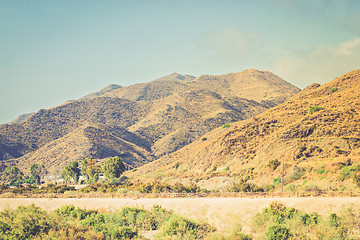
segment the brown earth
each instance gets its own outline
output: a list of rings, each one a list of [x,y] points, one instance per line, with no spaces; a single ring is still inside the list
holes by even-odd
[[[59,169],[66,163],[72,160],[80,161],[86,157],[102,160],[112,156],[120,156],[129,167],[137,167],[154,160],[168,153],[173,152],[194,141],[209,131],[226,123],[243,120],[258,114],[294,95],[300,90],[272,73],[253,70],[249,70],[239,73],[234,73],[217,76],[201,76],[197,78],[185,75],[173,74],[150,82],[124,87],[113,85],[79,100],[68,102],[62,105],[47,110],[43,109],[23,119],[17,123],[0,125],[0,165],[16,164],[24,171],[28,171],[30,165],[34,163],[44,163],[47,168]]]
[[[292,188],[319,188],[335,190],[342,190],[354,187],[354,183],[350,180],[342,181],[339,177],[341,173],[341,164],[349,160],[353,164],[360,163],[360,70],[350,72],[323,85],[313,84],[285,102],[258,115],[247,120],[231,124],[230,128],[217,128],[202,137],[204,141],[199,140],[179,150],[142,167],[135,172],[125,173],[130,177],[147,180],[149,175],[159,180],[174,182],[178,181],[189,182],[196,182],[203,187],[212,188],[219,188],[224,187],[241,178],[246,177],[258,185],[271,184],[274,178],[281,176],[281,165],[274,170],[268,166],[269,160],[277,160],[284,165],[284,171],[286,183],[293,183]],[[315,111],[309,112],[313,106],[318,107]],[[180,167],[175,167],[178,162]]]

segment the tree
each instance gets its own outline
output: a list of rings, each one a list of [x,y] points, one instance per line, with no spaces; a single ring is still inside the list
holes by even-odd
[[[4,171],[1,176],[1,181],[7,182],[11,185],[22,180],[24,174],[20,171],[18,167],[14,166],[8,166]]]
[[[114,157],[111,157],[104,162],[101,166],[101,171],[107,179],[119,178],[121,174],[125,171],[125,166],[122,161],[118,156]]]
[[[64,182],[68,182],[72,180],[76,183],[78,182],[80,174],[80,170],[78,167],[78,162],[76,161],[71,161],[65,166],[61,173],[61,178],[62,178],[66,181]]]
[[[36,185],[40,184],[40,182],[41,178],[45,176],[48,172],[45,167],[44,164],[40,164],[34,163],[36,164],[32,164],[30,168],[31,177],[33,178]]]
[[[90,183],[96,183],[99,177],[99,167],[96,163],[96,160],[85,158],[81,163],[82,167],[81,168],[81,172],[82,176],[86,177],[89,184]]]

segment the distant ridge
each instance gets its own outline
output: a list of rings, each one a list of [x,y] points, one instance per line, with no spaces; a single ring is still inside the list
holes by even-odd
[[[66,163],[72,160],[80,161],[87,156],[101,161],[111,156],[120,156],[129,167],[137,167],[177,150],[198,139],[211,130],[224,124],[246,119],[256,115],[281,102],[301,90],[272,73],[253,70],[249,70],[240,73],[215,76],[206,75],[197,77],[175,73],[149,82],[123,87],[116,85],[111,85],[98,92],[47,110],[41,110],[20,123],[0,125],[0,162],[4,164],[16,164],[22,169],[27,170],[31,164],[37,162],[44,163],[46,167],[58,169]]]
[[[121,86],[116,84],[111,84],[109,85],[97,92],[89,94],[81,98],[80,100],[87,100],[102,96],[103,95],[111,91],[116,89],[121,88]]]
[[[15,119],[8,123],[9,124],[15,124],[24,122],[25,120],[33,114],[35,113],[25,113],[27,114],[22,114],[20,115]]]

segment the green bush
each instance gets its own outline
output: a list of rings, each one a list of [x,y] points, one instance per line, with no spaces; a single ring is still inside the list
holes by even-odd
[[[274,169],[275,171],[277,167],[281,164],[280,161],[276,160],[278,159],[272,159],[274,160],[270,160],[267,165],[269,167],[274,171]]]
[[[281,177],[277,177],[273,179],[273,185],[276,185],[274,186],[281,184],[282,180],[282,178]]]
[[[319,219],[319,215],[317,213],[313,213],[309,214],[305,213],[305,214],[301,216],[302,222],[303,224],[308,226],[310,225],[314,225],[318,224]]]
[[[330,90],[331,92],[335,92],[339,89],[335,87],[336,88],[331,88]]]
[[[304,176],[305,172],[305,169],[297,167],[298,166],[294,166],[292,171],[290,175],[290,179],[295,180],[295,181],[300,179]]]
[[[343,179],[346,179],[352,177],[358,172],[359,172],[360,168],[358,165],[350,165],[352,166],[347,166],[342,168],[341,171],[342,171],[342,175],[341,175]]]
[[[330,225],[334,227],[339,227],[340,225],[341,220],[340,217],[338,217],[335,213],[331,213],[333,214],[330,214],[329,219]]]
[[[267,232],[265,233],[268,240],[282,240],[291,239],[293,235],[288,228],[282,225],[274,225],[269,227]]]
[[[222,128],[229,128],[231,125],[228,123],[226,123],[222,125]]]
[[[159,231],[159,236],[178,236],[183,238],[184,239],[197,239],[205,237],[208,233],[215,231],[215,229],[210,226],[211,225],[205,223],[201,224],[177,215],[172,215],[169,220],[164,223],[160,228]]]
[[[232,186],[226,188],[227,191],[230,192],[264,192],[264,190],[263,188],[256,185],[252,183],[250,183],[245,180],[241,180],[241,181],[237,183],[233,183]]]
[[[6,210],[0,213],[0,227],[1,239],[29,239],[38,236],[46,235],[49,230],[54,227],[54,223],[48,214],[44,211],[32,204],[28,207],[21,206],[14,210]]]
[[[323,107],[315,106],[310,106],[309,109],[308,113],[311,115],[313,112],[319,111],[323,109]]]

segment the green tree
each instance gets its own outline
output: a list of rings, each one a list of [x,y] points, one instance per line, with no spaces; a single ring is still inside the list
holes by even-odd
[[[125,171],[125,166],[122,161],[118,156],[114,157],[111,157],[104,162],[101,166],[101,171],[104,175],[106,178],[111,180],[115,178],[119,178],[121,174]]]
[[[78,162],[76,161],[71,161],[65,166],[61,173],[61,178],[62,178],[67,182],[71,181],[72,180],[76,183],[78,182],[80,174],[80,170],[78,167]]]
[[[89,184],[90,183],[96,183],[99,177],[99,167],[96,163],[96,160],[87,158],[85,158],[81,163],[82,167],[81,168],[81,172],[82,176],[86,177]]]
[[[40,164],[34,163],[36,164],[32,164],[30,168],[31,177],[32,177],[36,185],[40,184],[41,178],[45,176],[48,172],[45,167],[44,164]]]
[[[23,178],[24,174],[20,171],[18,167],[14,166],[8,166],[4,171],[1,176],[1,181],[9,183],[11,185],[12,185],[17,182],[20,182]]]

